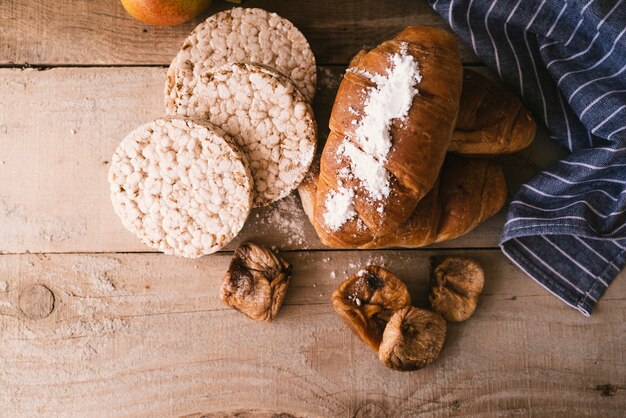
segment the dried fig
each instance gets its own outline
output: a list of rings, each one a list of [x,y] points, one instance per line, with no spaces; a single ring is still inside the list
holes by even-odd
[[[480,265],[472,259],[460,257],[447,257],[436,262],[431,275],[431,289],[429,298],[432,309],[440,314],[447,320],[452,322],[463,321],[469,318],[473,313],[477,305],[478,299],[484,284],[484,272]]]
[[[370,265],[361,270],[350,278],[341,283],[332,296],[332,303],[335,310],[355,333],[377,353],[380,344],[383,332],[389,318],[398,310],[411,304],[411,300],[407,287],[397,276],[381,267]]]
[[[289,263],[269,249],[251,242],[247,242],[239,246],[236,250],[227,272],[223,279],[220,297],[223,302],[229,306],[242,312],[252,319],[270,322],[274,319],[280,308],[284,298],[290,281],[291,267]]]
[[[390,319],[384,331],[379,351],[379,358],[386,366],[395,370],[408,371],[420,369],[434,361],[438,356],[444,344],[446,333],[446,322],[441,315],[430,311],[409,306],[395,313]]]

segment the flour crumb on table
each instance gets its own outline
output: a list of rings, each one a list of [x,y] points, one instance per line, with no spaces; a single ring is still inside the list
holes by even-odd
[[[91,284],[100,292],[105,293],[110,293],[116,291],[116,285],[110,278],[108,275],[109,271],[116,269],[121,266],[120,261],[114,258],[98,256],[81,255],[74,257],[75,262],[72,267],[72,270],[76,273],[83,274],[89,279]]]
[[[284,243],[289,246],[296,246],[301,247],[306,244],[305,227],[305,221],[306,217],[296,196],[292,193],[269,208],[269,212],[263,213],[257,213],[255,217],[259,220],[259,224],[266,226],[270,229],[278,231],[280,234],[285,235]]]

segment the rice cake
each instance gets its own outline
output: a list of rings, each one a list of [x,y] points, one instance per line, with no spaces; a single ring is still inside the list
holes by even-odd
[[[165,106],[170,113],[173,108],[182,104],[194,88],[198,76],[209,69],[229,63],[251,62],[268,66],[290,78],[307,98],[312,101],[315,94],[317,77],[315,57],[304,35],[289,21],[277,15],[258,8],[235,8],[212,15],[195,29],[184,42],[179,52],[169,67],[165,89]]]
[[[114,154],[108,176],[113,207],[125,227],[141,239],[144,244],[165,253],[192,258],[212,253],[222,248],[236,236],[243,226],[251,210],[253,193],[253,181],[243,155],[229,137],[220,129],[205,122],[174,117],[157,119],[138,128],[127,135],[122,141]]]
[[[258,207],[267,205],[286,196],[300,184],[307,172],[315,153],[317,129],[312,110],[308,101],[299,91],[291,80],[269,68],[256,64],[241,64],[227,64],[198,74],[198,81],[183,105],[177,106],[173,111],[184,116],[206,119],[228,133],[247,156],[255,187],[254,205]]]

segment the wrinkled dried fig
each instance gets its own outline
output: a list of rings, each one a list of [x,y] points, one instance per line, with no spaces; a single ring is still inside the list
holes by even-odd
[[[367,344],[377,353],[380,344],[383,332],[389,318],[398,310],[411,304],[411,300],[407,287],[397,276],[381,267],[369,265],[350,278],[341,283],[332,296],[333,307],[351,329]]]
[[[431,289],[429,298],[432,309],[440,314],[447,320],[453,322],[464,321],[472,315],[477,305],[479,296],[483,288],[484,282],[484,273],[480,265],[472,259],[460,257],[447,257],[436,262],[431,275]]]
[[[446,321],[437,313],[422,309],[409,306],[397,312],[391,317],[385,329],[379,351],[379,359],[388,367],[395,370],[408,371],[420,369],[434,361],[438,356],[444,344],[446,333]]]
[[[220,297],[223,302],[229,306],[242,312],[252,319],[270,322],[274,319],[280,308],[284,298],[290,281],[291,267],[289,263],[269,249],[253,243],[249,242],[240,245],[236,250],[228,270],[223,279]]]

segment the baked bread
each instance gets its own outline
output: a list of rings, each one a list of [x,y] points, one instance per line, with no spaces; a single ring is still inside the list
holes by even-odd
[[[505,154],[517,152],[527,147],[533,140],[536,130],[536,125],[532,116],[518,97],[477,72],[465,68],[460,108],[456,125],[448,151],[469,155],[484,155]]]
[[[480,156],[508,154],[520,151],[529,146],[533,141],[536,131],[536,124],[529,110],[525,108],[521,100],[515,95],[495,82],[481,74],[469,69],[463,69],[463,83],[458,116],[448,151],[466,155],[475,155]],[[362,50],[350,62],[349,67],[356,66],[368,51]]]
[[[456,39],[449,32],[429,27],[409,27],[393,39],[362,55],[347,72],[340,85],[330,119],[330,133],[321,157],[319,181],[314,210],[314,223],[329,236],[338,235],[329,241],[343,242],[345,236],[350,235],[349,241],[368,243],[372,236],[385,236],[406,222],[419,202],[434,185],[450,142],[459,105],[462,80],[462,72]]]
[[[345,224],[340,234],[329,232],[318,223],[314,215],[315,199],[319,196],[317,185],[324,187],[324,182],[318,182],[318,167],[314,166],[298,189],[305,212],[314,226],[322,242],[329,247],[354,248],[418,247],[456,238],[469,232],[479,224],[499,211],[506,201],[506,185],[501,167],[497,162],[491,159],[472,159],[450,154],[446,158],[440,176],[431,190],[416,206],[413,213],[404,224],[383,234],[377,234],[370,230],[361,228],[356,216]]]

